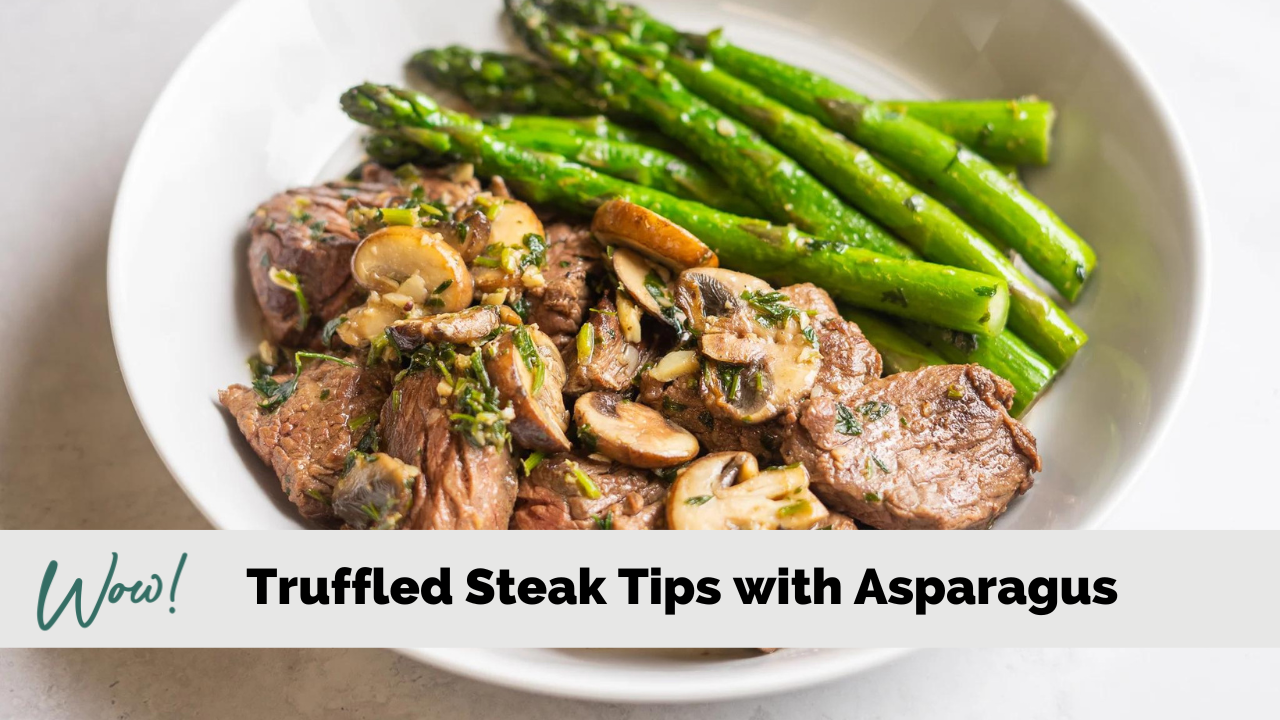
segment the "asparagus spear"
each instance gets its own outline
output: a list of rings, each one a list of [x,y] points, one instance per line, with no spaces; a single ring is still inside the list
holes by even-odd
[[[952,363],[977,363],[1009,381],[1016,390],[1012,410],[1014,416],[1021,416],[1051,384],[1057,372],[1051,365],[1015,336],[1007,332],[988,338],[981,338],[920,323],[890,319],[876,313],[842,305],[840,311],[842,316],[856,323],[864,335],[881,354],[886,374],[914,370],[925,366]]]
[[[773,220],[791,223],[820,237],[843,240],[854,245],[895,256],[916,257],[916,253],[856,210],[848,206],[799,165],[746,127],[692,94],[669,74],[658,70],[643,72],[636,64],[613,51],[603,39],[577,33],[573,27],[556,25],[530,0],[506,0],[507,8],[518,33],[525,37],[534,50],[585,80],[604,81],[596,85],[603,94],[628,97],[628,109],[643,114],[666,134],[680,141],[720,174],[736,190],[754,199]]]
[[[1008,100],[903,101],[899,100],[882,101],[887,107],[915,118],[953,137],[996,164],[1025,165],[1045,165],[1049,162],[1052,128],[1057,115],[1053,105],[1034,96]]]
[[[1010,328],[1058,367],[1064,365],[1087,340],[1087,336],[1055,302],[1012,264],[1008,257],[943,205],[893,172],[865,150],[806,115],[800,114],[706,61],[698,61],[674,55],[665,59],[666,68],[692,91],[751,126],[806,167],[855,206],[912,245],[929,261],[975,270],[1006,279],[1011,292]],[[625,47],[626,39],[617,39],[614,46]]]
[[[599,98],[542,64],[522,57],[494,52],[478,52],[459,46],[426,50],[415,55],[409,64],[437,85],[453,90],[481,111],[565,115],[608,114],[619,120],[635,122],[625,111],[609,106],[608,98]],[[885,103],[953,136],[996,163],[1044,165],[1048,160],[1052,128],[1055,117],[1053,105],[1032,96],[1010,100],[918,101],[890,100]],[[592,14],[589,3],[572,2],[562,13],[580,22],[595,22],[597,27],[609,27],[611,17]],[[553,3],[553,12],[563,3]]]
[[[841,85],[821,75],[738,47],[724,40],[718,31],[706,36],[685,35],[657,21],[638,7],[592,0],[580,4],[563,0],[552,4],[557,11],[589,15],[602,24],[623,30],[629,37],[663,42],[675,49],[696,51],[707,54],[718,66],[795,109],[809,115],[930,182],[1024,257],[1027,263],[1069,300],[1073,302],[1096,264],[1096,256],[1091,247],[1044,205],[986,160],[941,131]]]
[[[341,106],[356,121],[380,130],[392,130],[437,149],[443,141],[448,151],[475,164],[483,175],[501,175],[521,196],[532,201],[552,203],[576,212],[589,212],[610,197],[624,197],[671,219],[705,241],[727,265],[785,284],[800,281],[814,282],[851,304],[984,335],[1000,333],[1008,312],[1008,289],[1003,280],[988,275],[916,261],[895,259],[839,243],[820,241],[789,227],[721,212],[701,204],[613,178],[555,155],[526,150],[496,136],[493,130],[475,118],[443,108],[426,95],[367,83],[344,93]]]
[[[1016,390],[1012,411],[1015,416],[1021,416],[1051,384],[1057,372],[1053,366],[1012,333],[1005,332],[993,337],[978,337],[969,333],[956,332],[934,325],[912,322],[905,322],[900,325],[912,336],[935,351],[951,363],[977,363],[1010,382]]]
[[[644,145],[676,154],[683,153],[683,147],[655,130],[620,125],[601,115],[570,117],[498,114],[487,118],[488,124],[504,130],[535,131],[553,132],[584,137],[591,137]]]
[[[412,57],[408,65],[434,83],[455,91],[481,112],[510,112],[578,116],[596,115],[605,112],[607,103],[593,93],[544,66],[527,59],[500,53],[474,51],[455,45],[444,48],[423,50]]]
[[[596,169],[605,174],[666,192],[675,196],[695,200],[712,207],[743,216],[756,217],[762,214],[761,209],[752,201],[732,191],[712,172],[700,164],[647,146],[601,138],[537,130],[495,130],[497,136],[523,147],[562,155],[573,161]],[[438,158],[411,141],[392,133],[382,132],[366,137],[364,145],[371,158],[383,165],[395,166],[408,162],[432,161]]]
[[[748,198],[731,190],[719,177],[699,163],[690,162],[669,153],[642,145],[605,139],[550,133],[529,130],[500,132],[498,136],[518,146],[557,154],[606,174],[673,195],[697,201],[711,207],[747,217],[759,217],[764,213],[759,206]]]
[[[915,370],[926,366],[947,364],[946,360],[927,346],[906,333],[886,318],[864,310],[843,306],[840,310],[843,317],[856,323],[863,334],[879,353],[883,362],[885,375]]]

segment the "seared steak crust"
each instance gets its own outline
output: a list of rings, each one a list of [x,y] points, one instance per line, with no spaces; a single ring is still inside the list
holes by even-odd
[[[443,377],[433,369],[407,375],[396,385],[396,394],[382,409],[383,451],[422,470],[414,489],[413,505],[404,529],[507,529],[518,487],[513,458],[505,447],[493,446],[478,447],[451,429],[450,408],[442,404],[437,388]]]
[[[249,386],[233,385],[219,392],[220,402],[235,418],[240,429],[257,455],[275,471],[285,492],[304,517],[325,525],[337,524],[328,500],[343,471],[347,454],[374,425],[379,410],[387,397],[390,386],[390,372],[384,367],[348,367],[334,362],[312,360],[302,370],[295,393],[273,412],[263,411],[257,404],[263,399]],[[276,380],[283,383],[290,376],[280,375]]]
[[[648,472],[619,464],[566,453],[547,457],[526,477],[521,479],[514,514],[509,528],[517,530],[598,529],[660,529],[664,523],[663,503],[668,487]],[[601,496],[590,499],[572,472],[575,466],[587,476]]]
[[[986,527],[1003,512],[1013,497],[1026,491],[1032,484],[1031,473],[1041,468],[1033,436],[1008,413],[1014,390],[1009,383],[976,364],[929,367],[867,383],[851,395],[840,398],[828,395],[811,399],[802,407],[798,422],[789,428],[782,452],[788,462],[802,462],[810,473],[812,490],[834,510],[844,512],[865,523],[881,529],[957,529]]]

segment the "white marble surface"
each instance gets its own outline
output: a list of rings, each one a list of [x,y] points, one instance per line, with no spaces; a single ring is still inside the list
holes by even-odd
[[[199,528],[208,526],[165,473],[136,420],[115,365],[105,307],[105,247],[112,203],[124,162],[147,109],[182,56],[230,0],[112,0],[5,0],[0,18],[0,96],[6,102],[0,144],[0,216],[5,218],[0,251],[0,323],[8,348],[0,368],[0,528]],[[0,718],[269,717],[616,718],[1135,717],[1275,716],[1280,652],[990,650],[925,652],[852,680],[783,697],[714,706],[654,709],[589,705],[528,696],[455,678],[382,651],[0,651]],[[1268,366],[1280,352],[1274,317],[1280,248],[1271,215],[1280,145],[1270,141],[1280,109],[1273,73],[1280,64],[1280,7],[1265,0],[1164,3],[1155,15],[1146,0],[1089,0],[1100,16],[1125,39],[1162,88],[1190,141],[1206,196],[1214,253],[1214,305],[1198,377],[1178,420],[1141,483],[1107,525],[1118,528],[1280,528],[1277,472],[1260,457],[1279,429],[1280,375]]]

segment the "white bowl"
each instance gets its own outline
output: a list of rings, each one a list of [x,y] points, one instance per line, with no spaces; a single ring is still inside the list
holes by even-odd
[[[1172,120],[1121,45],[1081,8],[1066,0],[917,0],[753,0],[721,5],[652,0],[649,9],[680,27],[708,29],[721,24],[742,44],[806,64],[880,97],[1006,97],[1035,92],[1057,103],[1060,115],[1053,166],[1027,173],[1028,184],[1098,249],[1100,267],[1073,313],[1093,339],[1027,421],[1040,441],[1045,467],[1033,489],[997,525],[1002,528],[1091,528],[1116,503],[1152,451],[1183,392],[1204,319],[1208,254],[1195,182]],[[148,119],[125,173],[115,212],[109,256],[110,316],[122,372],[143,424],[171,472],[206,517],[219,528],[301,528],[272,474],[257,461],[215,399],[215,389],[246,379],[244,360],[261,338],[245,267],[245,218],[259,201],[284,188],[339,176],[354,160],[357,129],[337,108],[341,91],[365,79],[402,83],[404,59],[422,47],[461,43],[482,48],[510,47],[496,0],[452,4],[406,0],[353,3],[336,0],[268,0],[235,5],[202,40],[175,74]],[[416,656],[477,677],[545,692],[630,700],[708,699],[795,688],[887,657],[884,651],[794,651],[765,658],[691,661],[658,654],[422,650]],[[546,668],[571,664],[573,683],[558,682]]]

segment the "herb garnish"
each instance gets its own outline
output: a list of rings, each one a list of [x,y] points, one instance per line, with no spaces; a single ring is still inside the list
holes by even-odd
[[[894,409],[893,405],[889,403],[880,401],[869,401],[858,406],[858,411],[869,421],[873,422],[882,418]]]
[[[295,274],[289,270],[272,267],[268,275],[271,281],[276,285],[293,293],[298,306],[299,312],[297,326],[299,330],[304,329],[308,324],[310,317],[309,304],[299,280]]]
[[[542,357],[538,352],[527,330],[523,325],[512,330],[512,341],[529,370],[533,372],[533,386],[530,394],[536,394],[542,387],[545,381],[546,367]]]
[[[746,290],[741,294],[741,298],[757,311],[757,320],[760,324],[770,328],[782,327],[790,318],[799,318],[799,311],[793,306],[789,304],[790,297],[778,291],[756,291]]]
[[[525,476],[529,476],[532,472],[543,460],[546,456],[546,453],[542,451],[534,451],[522,461],[522,465]]]
[[[322,332],[322,340],[323,344],[326,348],[331,347],[332,338],[339,326],[347,322],[347,316],[342,315],[329,320],[324,326]]]
[[[861,424],[847,406],[842,403],[838,403],[836,410],[836,417],[835,430],[840,433],[849,436],[859,436],[862,432],[862,428]]]
[[[566,479],[576,483],[583,495],[589,499],[597,499],[602,496],[598,488],[592,480],[575,462],[569,461],[568,464],[571,472],[566,474]]]
[[[307,359],[320,359],[332,361],[350,367],[356,367],[352,362],[328,355],[304,351],[297,351],[294,356],[295,375],[282,383],[277,381],[268,373],[275,368],[267,365],[260,365],[256,368],[251,367],[255,372],[266,370],[252,379],[252,388],[265,399],[258,403],[259,408],[271,413],[295,394],[302,369],[303,361]]]

